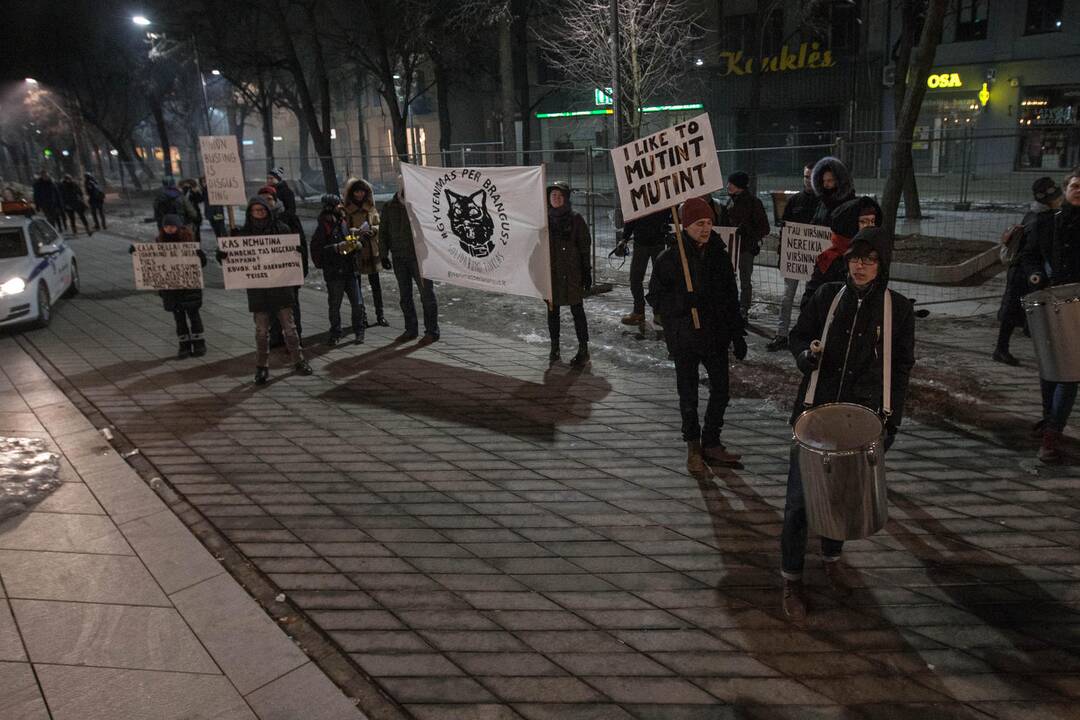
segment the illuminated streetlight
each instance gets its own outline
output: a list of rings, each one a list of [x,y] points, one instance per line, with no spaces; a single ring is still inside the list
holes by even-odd
[[[221,75],[221,71],[217,69],[213,69],[212,71],[211,69],[211,74],[215,76],[219,76]]]
[[[149,19],[142,15],[136,15],[131,18],[132,22],[136,25],[142,27],[148,26],[152,24]]]
[[[31,85],[37,85],[39,81],[31,77],[27,77],[29,78],[25,78],[25,80],[26,84]]]

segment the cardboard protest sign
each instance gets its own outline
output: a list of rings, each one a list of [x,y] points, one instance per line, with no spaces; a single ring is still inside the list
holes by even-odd
[[[236,137],[231,136],[200,136],[199,141],[210,204],[223,206],[244,205],[247,201],[242,165]]]
[[[738,275],[739,260],[741,248],[741,244],[737,241],[737,228],[726,226],[714,226],[713,231],[714,235],[719,237],[723,242],[731,258],[734,271]]]
[[[193,242],[151,242],[134,244],[135,250],[132,257],[135,285],[136,290],[158,290],[203,288],[204,284],[201,263],[196,253],[199,246]]]
[[[551,273],[543,167],[496,167],[454,168],[424,167],[403,163],[401,167],[405,189],[405,200],[410,217],[418,263],[424,278],[487,291],[546,299],[551,298]]]
[[[783,277],[792,279],[809,280],[812,274],[817,257],[830,246],[832,233],[830,227],[790,222],[785,222],[782,229],[779,249],[780,257],[780,270]]]
[[[283,235],[219,237],[220,249],[227,253],[222,265],[226,290],[237,289],[301,286],[304,280],[300,253],[297,249],[300,242],[298,234]]]
[[[678,204],[691,197],[698,197],[722,188],[724,183],[708,115],[703,114],[654,134],[613,149],[611,155],[624,220],[631,220]]]

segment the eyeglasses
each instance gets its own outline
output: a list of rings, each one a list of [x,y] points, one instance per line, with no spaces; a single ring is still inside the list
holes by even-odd
[[[870,267],[878,265],[879,259],[875,257],[850,257],[847,262],[852,265],[857,265]]]

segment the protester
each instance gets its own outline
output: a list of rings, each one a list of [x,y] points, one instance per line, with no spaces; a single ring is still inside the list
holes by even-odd
[[[548,325],[550,340],[549,362],[553,364],[561,359],[560,340],[561,330],[560,307],[569,304],[573,320],[579,349],[569,364],[581,369],[591,362],[588,344],[589,332],[583,304],[584,296],[592,286],[591,247],[590,231],[583,217],[572,209],[570,188],[566,183],[556,182],[547,187],[549,237],[552,275],[552,296],[548,304]]]
[[[176,179],[171,175],[163,178],[162,187],[154,201],[154,218],[160,231],[162,224],[162,220],[165,215],[176,215],[180,217],[181,223],[189,228],[193,227],[196,217],[196,212],[180,189],[176,185]]]
[[[667,346],[674,359],[682,425],[682,436],[688,447],[687,470],[698,476],[706,471],[706,461],[729,466],[739,466],[740,455],[727,450],[719,440],[729,398],[728,345],[740,361],[746,357],[745,322],[740,312],[738,290],[730,256],[721,242],[713,238],[713,211],[703,199],[691,197],[679,210],[683,232],[680,240],[685,250],[693,288],[692,292],[687,290],[679,247],[668,248],[658,256],[649,287],[648,302],[663,321]],[[699,368],[703,364],[709,378],[710,392],[702,429],[698,413]],[[692,309],[697,309],[700,327],[694,327]]]
[[[332,346],[338,343],[342,337],[341,316],[340,310],[343,298],[347,296],[350,304],[352,329],[357,343],[363,343],[365,331],[363,319],[363,301],[359,285],[355,243],[348,238],[349,230],[345,222],[345,212],[342,200],[337,194],[326,194],[321,199],[322,206],[311,242],[311,256],[315,266],[322,269],[327,291],[330,328],[328,344]]]
[[[90,208],[95,230],[102,230],[107,229],[104,210],[105,192],[92,173],[87,172],[84,176],[84,187],[89,206]]]
[[[267,184],[275,188],[277,199],[283,203],[285,217],[296,217],[297,211],[295,193],[288,184],[285,178],[285,171],[283,167],[276,167],[267,172]]]
[[[1080,282],[1080,166],[1067,175],[1064,184],[1064,203],[1059,211],[1039,213],[1025,227],[1025,244],[1021,262],[1033,290],[1054,286]],[[1034,428],[1042,434],[1042,443],[1037,457],[1045,463],[1060,463],[1063,459],[1061,448],[1062,434],[1072,412],[1080,383],[1072,382],[1059,382],[1040,378],[1044,418]]]
[[[656,259],[665,248],[672,235],[671,227],[672,217],[670,210],[664,209],[625,223],[623,230],[623,239],[633,243],[632,248],[629,279],[633,303],[633,311],[621,319],[622,323],[628,325],[641,325],[645,320],[645,297],[644,280],[646,271],[651,261],[654,271],[656,266]]]
[[[33,202],[38,212],[42,213],[51,224],[58,230],[62,230],[64,226],[63,211],[63,204],[59,186],[52,180],[48,171],[43,168],[40,172],[38,177],[33,184]]]
[[[258,195],[266,200],[271,205],[274,218],[288,227],[290,233],[298,236],[303,276],[307,277],[309,270],[309,255],[305,232],[299,219],[295,213],[290,215],[278,196],[278,189],[282,186],[269,184],[259,189]],[[300,286],[294,287],[293,317],[300,343],[303,347],[302,316],[299,298]],[[285,343],[281,326],[276,317],[271,320],[270,338],[271,348],[280,347]]]
[[[832,214],[843,204],[855,198],[855,193],[850,173],[845,164],[837,158],[828,156],[819,160],[814,166],[811,173],[811,187],[821,203],[813,219],[813,225],[831,226]]]
[[[373,188],[365,179],[353,178],[347,182],[345,201],[346,221],[351,230],[357,231],[362,240],[358,260],[360,272],[367,276],[371,291],[376,317],[376,325],[384,327],[390,326],[385,318],[378,264],[382,258],[380,247],[380,216],[375,207]],[[370,327],[365,312],[364,321],[366,326]]]
[[[381,215],[381,250],[383,267],[394,271],[399,290],[400,305],[404,318],[405,331],[396,339],[396,343],[410,341],[418,337],[418,322],[413,293],[414,283],[419,290],[424,319],[424,337],[422,343],[429,344],[438,340],[440,336],[437,302],[432,281],[421,277],[417,260],[411,226],[404,200],[404,187],[400,174],[397,181],[398,189],[394,196],[384,204]]]
[[[1026,316],[1021,304],[1021,297],[1029,291],[1028,281],[1021,260],[1026,243],[1025,227],[1035,221],[1040,214],[1053,214],[1061,207],[1063,200],[1062,190],[1048,177],[1041,177],[1032,186],[1034,199],[1019,225],[1014,226],[1006,233],[1010,242],[1009,252],[1013,255],[1007,265],[1006,284],[998,314],[1000,326],[992,360],[1016,367],[1021,362],[1010,353],[1011,336],[1015,328],[1026,327]]]
[[[883,415],[886,452],[892,445],[902,420],[908,381],[914,362],[914,313],[911,301],[887,288],[892,251],[892,236],[882,228],[866,228],[857,233],[844,257],[849,269],[847,281],[821,285],[804,309],[790,335],[790,348],[803,375],[795,400],[791,423],[807,408],[805,400],[813,371],[819,371],[812,407],[835,402],[856,403]],[[808,530],[802,481],[797,450],[793,447],[790,457],[781,541],[783,589],[782,610],[788,618],[799,623],[806,618],[807,608],[802,581]],[[844,541],[821,537],[825,576],[836,595],[848,594],[851,585],[839,560]],[[892,292],[891,414],[887,414],[884,396],[883,335],[890,330],[884,326],[886,292]],[[811,346],[818,339],[825,345],[819,354]]]
[[[63,206],[68,218],[70,229],[73,235],[77,235],[76,214],[81,219],[87,235],[91,236],[94,232],[90,229],[86,214],[87,206],[84,197],[83,190],[70,174],[65,174],[61,180],[60,189]]]
[[[179,185],[179,189],[194,212],[191,225],[195,242],[201,243],[201,228],[203,220],[202,205],[204,199],[197,180],[193,178],[184,179]]]
[[[204,337],[204,329],[200,312],[203,294],[200,288],[160,290],[158,294],[162,298],[164,310],[173,314],[179,346],[176,359],[184,359],[190,356],[200,357],[206,354],[206,343]],[[156,242],[196,242],[190,229],[183,225],[181,218],[173,213],[162,217],[162,227],[157,237]],[[199,248],[197,252],[202,267],[206,265],[206,254]],[[132,245],[128,251],[132,253],[136,250]]]
[[[760,199],[749,192],[750,178],[747,173],[739,171],[729,175],[727,186],[731,201],[726,213],[726,224],[736,227],[736,240],[739,244],[738,266],[740,285],[739,298],[743,320],[747,319],[752,302],[752,279],[754,259],[760,252],[762,239],[770,232],[770,226],[763,204]]]
[[[821,202],[813,190],[811,180],[814,163],[807,163],[803,169],[803,189],[789,198],[783,212],[781,225],[788,222],[808,224],[812,224]],[[775,352],[788,348],[788,337],[792,309],[800,281],[796,278],[784,278],[784,292],[781,302],[776,335],[766,346],[767,352]],[[782,249],[778,254],[778,259],[783,257]]]
[[[883,219],[883,213],[877,202],[868,195],[848,201],[829,214],[832,232],[831,245],[817,257],[813,271],[800,304],[800,310],[813,298],[818,288],[827,283],[844,281],[847,276],[848,268],[845,256],[855,235],[862,229],[881,226]]]
[[[251,288],[247,290],[248,306],[255,323],[256,360],[255,385],[265,385],[269,378],[269,332],[271,317],[277,317],[283,329],[284,339],[294,368],[300,375],[311,375],[314,371],[304,358],[299,339],[293,319],[292,306],[295,296],[294,287],[276,287],[272,288]],[[234,235],[247,236],[280,235],[289,234],[289,228],[273,216],[273,206],[265,199],[257,195],[248,201],[243,227],[236,231]],[[228,256],[226,252],[218,251],[217,256],[220,263]]]

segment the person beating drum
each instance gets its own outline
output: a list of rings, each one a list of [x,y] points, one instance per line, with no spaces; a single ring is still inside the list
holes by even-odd
[[[820,287],[801,312],[799,319],[789,338],[789,347],[803,376],[795,401],[791,422],[809,407],[835,402],[856,403],[884,415],[886,451],[892,444],[901,422],[907,386],[914,359],[914,315],[912,302],[887,287],[893,237],[883,228],[870,228],[859,231],[846,254],[848,276],[845,282],[828,283]],[[782,610],[794,623],[805,620],[807,609],[802,580],[808,530],[802,479],[794,447],[790,459],[781,543],[783,588]],[[836,595],[849,594],[850,586],[839,561],[844,541],[821,537],[825,576]],[[891,332],[891,414],[883,395],[885,369],[883,365],[884,334]],[[885,293],[891,293],[892,323],[886,319]],[[818,369],[816,391],[808,396],[811,375]]]

